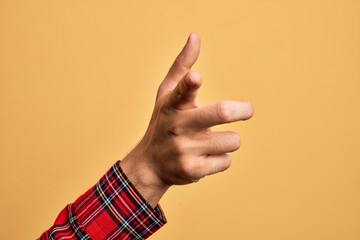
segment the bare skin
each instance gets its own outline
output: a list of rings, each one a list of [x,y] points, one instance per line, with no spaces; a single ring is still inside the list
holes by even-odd
[[[159,87],[153,113],[145,135],[138,144],[120,163],[121,167],[130,180],[151,206],[155,207],[170,186],[188,184],[196,182],[205,176],[221,172],[230,167],[231,159],[228,153],[240,148],[240,136],[236,133],[228,131],[222,132],[211,131],[211,127],[216,125],[250,119],[254,111],[253,106],[248,102],[225,100],[202,107],[196,99],[202,80],[200,74],[190,69],[196,61],[200,52],[200,37],[195,33],[191,33],[186,44],[171,67],[167,75]]]

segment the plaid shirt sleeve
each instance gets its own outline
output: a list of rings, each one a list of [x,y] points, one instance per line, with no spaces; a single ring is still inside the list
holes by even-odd
[[[159,204],[154,209],[150,205],[135,188],[126,176],[120,167],[120,161],[117,161],[110,169],[100,180],[97,184],[81,196],[73,203],[66,206],[58,216],[53,226],[41,235],[40,240],[55,239],[80,239],[84,240],[117,239],[146,239],[166,223],[166,218]]]

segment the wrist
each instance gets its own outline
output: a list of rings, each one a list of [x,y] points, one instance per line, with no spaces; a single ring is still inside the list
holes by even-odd
[[[165,193],[170,186],[163,183],[156,174],[154,170],[152,169],[150,159],[146,154],[143,147],[139,144],[120,162],[120,166],[128,178],[139,192],[152,207],[156,206],[161,198]]]

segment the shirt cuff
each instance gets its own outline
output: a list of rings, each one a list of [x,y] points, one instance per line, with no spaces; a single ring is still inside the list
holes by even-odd
[[[86,231],[90,238],[95,240],[100,239],[146,239],[160,228],[167,222],[164,213],[159,204],[154,208],[146,201],[129,180],[120,167],[120,161],[117,161],[95,186],[77,200],[74,203],[75,214],[80,223],[81,227]]]

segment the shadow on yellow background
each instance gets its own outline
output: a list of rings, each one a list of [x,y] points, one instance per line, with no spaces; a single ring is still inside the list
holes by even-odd
[[[256,115],[249,121],[222,126],[215,128],[237,131],[242,137],[242,148],[232,154],[233,164],[225,173],[207,177],[196,184],[172,188],[160,201],[169,223],[150,238],[160,240],[175,239],[322,240],[360,240],[360,94],[360,1],[349,1],[237,1],[188,1],[50,1],[0,1],[0,95],[1,239],[35,239],[53,223],[59,211],[93,185],[115,161],[125,156],[143,135],[149,120],[158,86],[191,31],[197,31],[202,38],[201,56],[194,68],[204,76],[199,100],[203,105],[224,99],[252,101]]]

